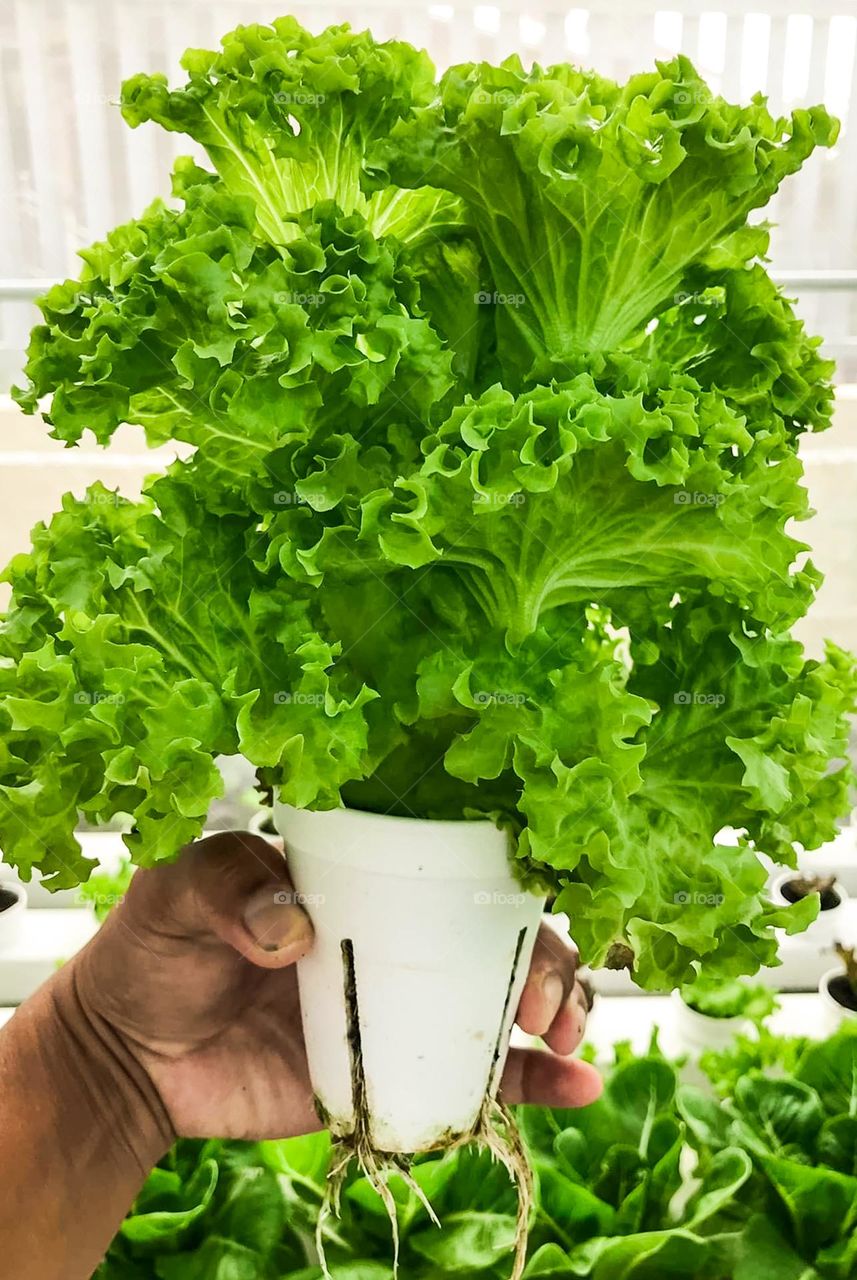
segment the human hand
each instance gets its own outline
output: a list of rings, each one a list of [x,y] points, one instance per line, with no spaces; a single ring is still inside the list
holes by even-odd
[[[295,963],[313,945],[312,925],[295,899],[284,858],[269,842],[249,834],[223,833],[190,845],[176,862],[137,872],[124,902],[115,908],[92,943],[68,967],[80,1009],[102,1036],[114,1035],[150,1080],[171,1132],[179,1136],[211,1136],[253,1139],[290,1136],[317,1129],[300,1019]],[[503,1082],[503,1099],[566,1106],[584,1105],[600,1093],[600,1079],[592,1066],[569,1058],[584,1032],[587,1002],[576,976],[577,956],[546,924],[540,932],[517,1018],[524,1032],[543,1036],[552,1050],[512,1049]]]

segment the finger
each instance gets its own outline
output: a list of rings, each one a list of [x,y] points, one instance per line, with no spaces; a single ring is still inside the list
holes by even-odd
[[[243,918],[244,929],[252,937],[255,953],[247,957],[260,967],[281,968],[294,963],[310,950],[313,940],[313,927],[287,874],[283,873],[279,882],[262,887],[254,893],[245,906]],[[240,936],[231,944],[244,951],[243,940]]]
[[[550,924],[543,922],[538,933],[527,980],[518,1006],[517,1023],[525,1033],[532,1035],[546,1035],[568,999],[573,987],[579,961],[576,949],[568,939],[562,938]]]
[[[588,999],[580,981],[576,981],[570,994],[561,1007],[551,1026],[544,1036],[545,1041],[556,1054],[569,1055],[579,1046],[585,1033],[588,1009]]]
[[[558,1107],[578,1107],[587,1105],[599,1098],[604,1084],[597,1070],[591,1064],[575,1059],[561,1058],[545,1051],[529,1049],[512,1049],[509,1054],[501,1086],[501,1098],[508,1103],[527,1103]]]
[[[263,838],[243,832],[222,832],[188,846],[176,863],[138,874],[132,883],[138,901],[142,895],[149,899],[149,914],[165,922],[165,926],[202,939],[207,934],[227,943],[251,962],[263,968],[281,968],[293,963],[310,948],[313,936],[310,920],[296,899],[283,854]]]

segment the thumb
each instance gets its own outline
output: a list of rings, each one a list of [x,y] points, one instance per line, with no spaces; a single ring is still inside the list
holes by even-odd
[[[134,877],[131,895],[145,912],[147,897],[150,915],[163,915],[166,902],[170,924],[187,936],[215,938],[229,945],[252,963],[262,968],[279,969],[294,963],[312,947],[313,927],[294,890],[283,853],[260,837],[240,832],[222,832],[188,846],[174,865],[151,870]]]
[[[246,957],[262,967],[281,967],[293,963],[309,950],[313,937],[312,925],[284,868],[278,880],[254,891],[244,906],[243,922],[254,943],[254,953]]]

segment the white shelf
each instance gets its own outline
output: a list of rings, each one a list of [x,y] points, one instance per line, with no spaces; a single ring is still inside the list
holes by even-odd
[[[0,1006],[11,1006],[23,1000],[92,937],[97,927],[92,909],[83,904],[77,889],[51,894],[35,879],[25,886],[30,904],[23,934],[13,951],[0,951]],[[591,1037],[607,1048],[617,1039],[631,1038],[636,1048],[643,1049],[654,1024],[662,1025],[664,1035],[669,1037],[672,1020],[669,999],[646,995],[635,988],[626,973],[601,970],[594,975],[594,984],[601,998],[592,1017]],[[816,1033],[803,1025],[813,1009],[818,979],[837,963],[830,944],[814,935],[812,927],[806,934],[781,940],[779,967],[763,971],[758,979],[781,991],[812,994],[784,996],[784,1006],[796,1020],[792,1026],[807,1035]],[[844,908],[840,942],[857,946],[857,827],[849,827],[822,850],[801,855],[801,869],[816,874],[834,874],[852,896]],[[118,833],[93,833],[79,835],[84,854],[106,871],[114,873],[125,850]],[[15,874],[0,861],[0,879],[17,881]],[[562,917],[554,917],[556,926],[562,928]]]
[[[678,1056],[687,1052],[676,1033],[674,1002],[668,997],[601,997],[589,1017],[586,1042],[594,1045],[599,1065],[606,1066],[612,1061],[614,1043],[628,1040],[636,1054],[643,1054],[649,1045],[653,1029],[658,1027],[661,1050],[669,1056]],[[781,1007],[767,1022],[771,1030],[781,1035],[802,1035],[818,1039],[828,1035],[817,996],[810,994],[792,994],[781,997]],[[15,1009],[0,1007],[0,1028],[12,1015]],[[531,1042],[516,1030],[512,1040],[518,1044]]]
[[[597,999],[588,1020],[586,1038],[595,1048],[599,1065],[612,1061],[614,1043],[628,1040],[636,1054],[643,1054],[647,1048],[654,1028],[658,1028],[660,1048],[668,1056],[680,1056],[688,1051],[679,1035],[676,1024],[676,1004],[670,997],[610,996]],[[817,1039],[825,1038],[829,1032],[820,1000],[815,993],[785,994],[780,999],[780,1007],[766,1022],[770,1030],[781,1035],[802,1035]]]
[[[8,949],[0,948],[0,1005],[13,1005],[21,1002],[49,977],[58,967],[84,946],[97,931],[97,924],[94,912],[88,908],[61,910],[31,908],[26,912],[25,926],[18,940]]]

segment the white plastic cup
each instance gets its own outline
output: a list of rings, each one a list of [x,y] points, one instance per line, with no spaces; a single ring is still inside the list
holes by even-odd
[[[842,976],[844,972],[844,968],[836,968],[828,971],[820,977],[818,990],[821,1006],[822,1021],[825,1033],[831,1035],[835,1033],[843,1023],[857,1023],[857,1012],[841,1005],[830,992],[830,984],[833,980]]]
[[[545,899],[524,890],[510,868],[510,836],[489,822],[416,820],[343,809],[315,812],[275,805],[275,822],[285,841],[294,886],[315,927],[315,946],[297,966],[302,1013],[312,1085],[332,1132],[340,1137],[355,1132],[354,1091],[364,1087],[369,1139],[378,1152],[407,1153],[432,1149],[473,1130],[486,1096],[496,1094]]]
[[[827,948],[841,938],[843,930],[843,921],[847,915],[848,893],[838,881],[833,885],[833,892],[838,896],[838,905],[825,911],[820,910],[817,917],[802,934],[795,935],[796,939],[803,939],[823,949]],[[779,874],[770,884],[770,898],[775,904],[788,907],[794,905],[785,895],[783,891],[785,885],[801,876],[802,872],[788,870]]]
[[[688,1005],[677,990],[672,993],[675,1016],[675,1028],[682,1047],[696,1054],[708,1050],[719,1050],[729,1046],[738,1034],[751,1034],[754,1027],[752,1021],[740,1015],[720,1018],[702,1013]]]
[[[17,901],[0,912],[0,952],[10,950],[19,940],[23,931],[27,901],[27,893],[22,885],[10,880],[0,880],[0,891],[13,895]]]

